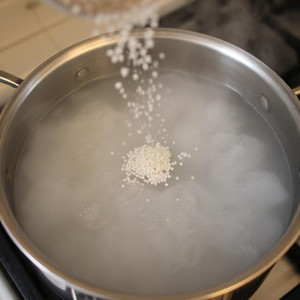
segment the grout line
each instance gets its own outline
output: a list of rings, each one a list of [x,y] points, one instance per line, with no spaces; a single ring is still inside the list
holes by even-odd
[[[46,38],[49,39],[49,40],[55,48],[57,52],[59,50],[59,46],[52,36],[49,34],[49,30],[48,29],[50,28],[45,28],[44,33]],[[43,23],[39,15],[36,10],[33,10],[33,12],[37,20],[41,27],[43,27]],[[56,25],[51,24],[51,28],[55,28]],[[61,19],[63,20],[58,20],[61,21],[67,19],[65,18]]]
[[[12,47],[13,47],[25,41],[38,35],[44,31],[48,30],[55,27],[55,26],[63,24],[69,20],[68,16],[67,18],[66,16],[65,18],[55,22],[55,23],[48,25],[46,25],[42,28],[41,28],[34,32],[26,35],[19,39],[4,46],[5,47],[0,48],[0,54],[5,51]]]
[[[33,32],[26,35],[25,35],[19,39],[8,44],[2,47],[0,47],[0,54],[5,51],[12,47],[13,47],[23,42],[40,34],[41,32],[46,31],[55,27],[55,26],[63,24],[69,20],[70,20],[70,17],[65,17],[51,24],[47,25],[44,26]],[[160,14],[160,17],[169,12],[171,0],[164,0],[161,5],[158,9],[158,13]],[[186,4],[190,2],[192,2],[192,0],[178,0],[176,1],[172,0],[176,3],[173,3],[171,7],[171,11]],[[18,0],[7,0],[2,4],[4,5],[8,3],[14,2]],[[36,15],[35,16],[38,20],[39,24],[41,22],[40,18]],[[53,46],[58,47],[55,42]],[[49,34],[48,37],[49,39]]]

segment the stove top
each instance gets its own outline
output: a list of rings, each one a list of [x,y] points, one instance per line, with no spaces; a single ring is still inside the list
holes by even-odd
[[[161,20],[160,26],[167,27],[181,28],[206,34],[219,38],[235,45],[247,51],[262,61],[277,73],[292,87],[300,84],[300,2],[297,0],[270,0],[266,1],[262,0],[196,0],[187,5],[183,8],[172,13]]]

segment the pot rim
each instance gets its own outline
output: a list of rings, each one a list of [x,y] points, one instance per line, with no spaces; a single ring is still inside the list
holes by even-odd
[[[196,292],[176,295],[162,295],[152,296],[124,294],[125,293],[100,288],[93,286],[71,277],[56,269],[40,252],[21,229],[8,205],[5,187],[4,176],[1,176],[0,189],[0,220],[9,236],[26,257],[49,278],[54,278],[78,291],[106,299],[145,300],[155,299],[159,300],[204,299],[209,299],[221,296],[243,286],[253,280],[273,266],[295,242],[300,234],[300,209],[299,206],[286,231],[271,251],[245,272],[219,285]],[[266,65],[253,56],[241,49],[227,42],[206,35],[183,30],[159,28],[154,33],[154,39],[178,40],[206,47],[215,51],[220,52],[252,69],[270,85],[272,85],[285,103],[300,132],[300,103],[295,95],[280,77]],[[118,36],[105,34],[98,37],[94,37],[74,45],[58,53],[35,69],[22,83],[15,94],[5,106],[0,121],[0,161],[3,162],[3,146],[13,116],[32,88],[36,85],[53,70],[68,60],[76,57],[80,53],[86,52],[115,44]],[[143,36],[143,29],[138,29],[133,31],[132,35],[138,38]]]

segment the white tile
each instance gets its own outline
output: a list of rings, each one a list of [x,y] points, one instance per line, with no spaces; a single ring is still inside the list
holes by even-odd
[[[8,72],[20,77],[24,77],[28,75],[32,70],[44,61],[53,55],[57,52],[57,50],[52,42],[44,35],[40,34],[35,36],[4,51],[0,52],[0,64],[4,69],[4,71]]]
[[[23,0],[19,0],[17,1],[10,1],[6,2],[1,6],[0,13],[0,50],[16,42],[25,37],[30,35],[38,30],[39,30],[40,26],[37,18],[31,10],[27,8],[27,1]]]
[[[61,50],[69,46],[91,37],[94,29],[95,29],[95,25],[90,21],[83,19],[79,19],[73,18],[75,19],[69,19],[65,22],[50,29],[47,32],[51,38]]]
[[[48,4],[41,0],[36,0],[34,1],[38,1],[39,4],[33,10],[33,11],[38,19],[42,28],[48,27],[53,25],[63,20],[68,18],[69,17],[65,14],[54,8]]]
[[[16,0],[0,0],[0,9],[4,6],[8,5],[14,1]]]

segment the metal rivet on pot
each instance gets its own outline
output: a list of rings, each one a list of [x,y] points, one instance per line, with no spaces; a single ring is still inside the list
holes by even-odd
[[[264,112],[270,113],[271,109],[271,104],[269,100],[266,96],[262,94],[260,97],[260,104]]]
[[[76,72],[75,77],[78,81],[81,81],[87,78],[89,71],[87,67],[83,67],[85,68],[82,68]]]

